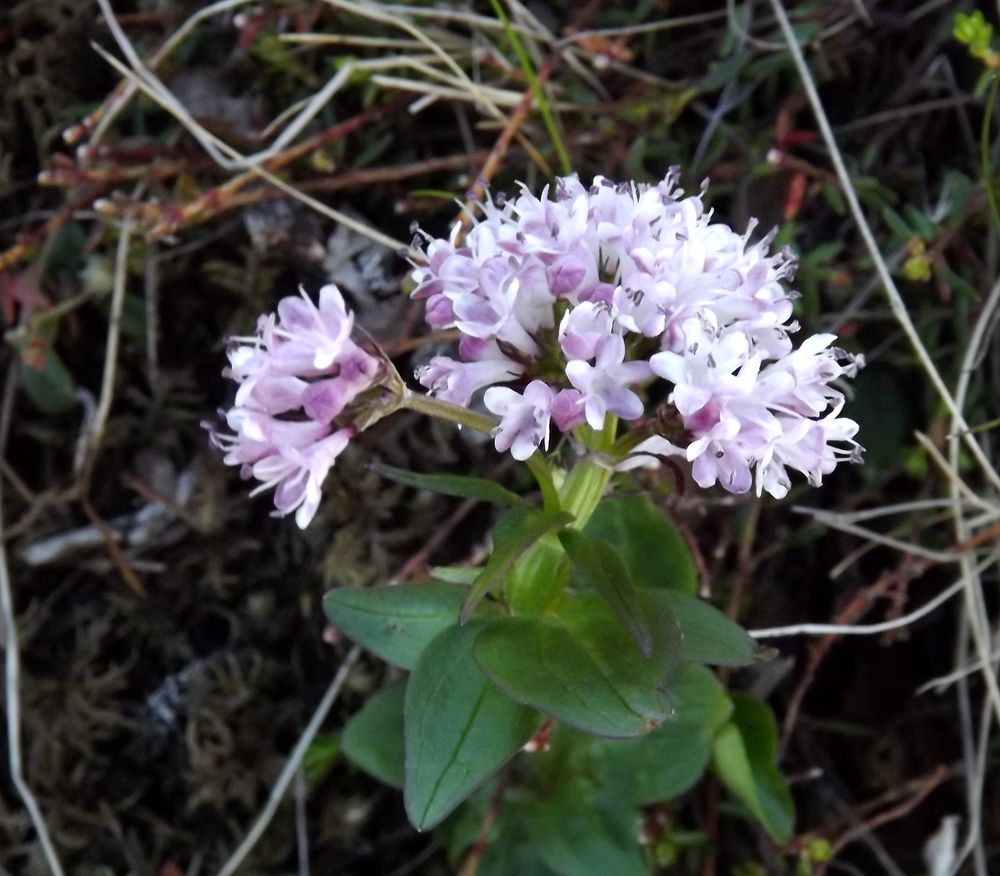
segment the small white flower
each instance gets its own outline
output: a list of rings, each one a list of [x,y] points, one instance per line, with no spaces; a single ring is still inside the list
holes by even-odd
[[[566,364],[566,374],[573,386],[582,394],[588,424],[595,430],[603,428],[606,414],[610,412],[628,420],[636,419],[643,414],[642,400],[627,385],[644,381],[652,375],[648,362],[640,361],[625,362],[625,342],[619,335],[609,335],[598,343],[595,353],[596,359],[594,366],[583,360],[572,360]]]
[[[555,393],[542,381],[536,380],[529,383],[522,395],[507,387],[493,387],[487,390],[484,396],[484,403],[487,409],[501,417],[501,422],[493,431],[497,452],[504,452],[509,449],[514,458],[522,461],[528,459],[540,445],[548,448],[551,407]]]

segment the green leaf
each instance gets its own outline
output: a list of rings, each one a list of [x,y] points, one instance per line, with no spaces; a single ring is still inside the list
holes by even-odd
[[[474,620],[465,626],[446,629],[433,639],[417,662],[407,686],[405,701],[405,761],[404,804],[410,821],[419,831],[436,825],[531,738],[541,723],[537,713],[511,702],[492,686],[472,659],[473,642],[488,626],[486,621]]]
[[[674,591],[650,591],[650,598],[664,602],[673,613],[681,630],[683,660],[692,662],[723,666],[742,666],[753,663],[758,644],[745,630],[709,603],[687,594]]]
[[[411,670],[427,644],[441,631],[456,624],[467,590],[459,585],[433,581],[420,583],[360,589],[341,588],[331,591],[324,597],[324,608],[331,622],[347,636],[387,662]]]
[[[605,784],[612,784],[622,789],[623,797],[638,805],[647,805],[672,799],[689,790],[700,778],[709,762],[715,735],[732,713],[733,707],[724,689],[709,670],[693,664],[686,664],[670,677],[670,691],[675,712],[659,727],[642,738],[611,742],[597,741],[592,751],[595,772]]]
[[[980,299],[980,292],[967,280],[952,270],[942,262],[934,264],[934,272],[937,280],[944,283],[957,293],[961,294],[969,300],[978,302]]]
[[[652,652],[652,635],[643,613],[639,600],[639,594],[634,585],[625,562],[612,545],[605,541],[577,530],[567,529],[559,534],[559,538],[571,561],[587,581],[608,603],[625,629],[637,643],[644,656],[648,658]]]
[[[430,574],[433,579],[459,585],[467,586],[471,584],[480,573],[481,569],[474,567],[431,567]]]
[[[494,549],[485,567],[473,582],[460,612],[460,623],[464,624],[487,593],[501,585],[517,561],[531,545],[548,532],[564,527],[573,521],[573,516],[565,512],[550,512],[509,509],[499,518],[493,532]]]
[[[981,98],[985,96],[991,83],[997,74],[993,69],[985,68],[978,78],[972,92],[976,98]]]
[[[737,79],[742,69],[751,57],[751,53],[747,51],[742,51],[727,58],[722,59],[711,64],[709,72],[699,84],[701,92],[710,92],[720,88]]]
[[[522,615],[543,614],[550,610],[553,604],[562,596],[570,582],[571,563],[556,534],[548,533],[531,546],[514,565],[504,583],[504,591],[507,605],[512,614]]]
[[[563,874],[552,870],[541,861],[537,845],[532,834],[532,821],[536,811],[536,804],[534,800],[523,802],[515,798],[505,800],[496,822],[492,837],[480,865],[476,870],[476,876],[550,876],[563,876]],[[481,823],[486,814],[486,806],[477,815],[469,845],[476,840]]]
[[[897,212],[885,204],[881,210],[883,219],[893,232],[905,241],[909,240],[917,235],[915,231]]]
[[[789,791],[777,764],[777,750],[778,732],[774,716],[766,704],[745,694],[733,694],[734,711],[732,720],[722,728],[715,740],[713,755],[714,769],[721,780],[746,806],[764,827],[775,841],[785,843],[791,837],[794,824],[794,805]]]
[[[405,679],[384,687],[370,697],[360,711],[347,722],[342,733],[341,744],[344,756],[366,773],[387,784],[402,789],[404,782],[404,699],[406,684]]]
[[[52,237],[44,257],[44,271],[47,278],[61,280],[77,276],[86,264],[88,233],[81,223],[70,221],[57,230]]]
[[[924,213],[907,203],[904,207],[904,213],[908,221],[909,225],[915,229],[921,238],[928,240],[932,239],[937,233],[937,227]]]
[[[838,186],[835,182],[831,182],[824,185],[821,190],[821,194],[835,212],[839,215],[844,215],[847,211],[847,204],[845,199]]]
[[[535,848],[542,861],[555,872],[575,876],[648,876],[649,870],[637,838],[641,817],[637,809],[630,807],[613,809],[601,807],[592,788],[586,782],[578,780],[563,786],[554,796],[535,804],[528,823]]]
[[[341,753],[341,743],[339,734],[318,734],[306,750],[302,762],[302,768],[307,782],[311,784],[318,782],[328,774],[338,759]]]
[[[618,624],[609,606],[594,593],[565,599],[558,616],[535,616],[504,618],[482,631],[474,648],[475,659],[494,683],[512,699],[535,707],[587,733],[606,737],[626,738],[645,734],[666,720],[672,710],[671,698],[665,691],[666,681],[680,656],[680,638],[675,619],[663,603],[651,603],[645,608],[653,635],[652,656],[644,657],[637,644]]]
[[[697,571],[686,543],[664,514],[645,497],[631,496],[602,501],[590,519],[584,531],[612,544],[624,559],[637,588],[664,588],[694,594],[697,590]]]
[[[66,412],[76,406],[75,386],[72,376],[56,352],[47,343],[42,349],[32,352],[28,361],[23,362],[20,374],[20,383],[25,393],[33,404],[43,413],[52,415]]]
[[[369,467],[381,476],[405,485],[456,497],[472,498],[505,505],[525,507],[531,507],[529,502],[501,485],[487,479],[460,475],[425,474],[417,473],[380,463],[372,463]]]

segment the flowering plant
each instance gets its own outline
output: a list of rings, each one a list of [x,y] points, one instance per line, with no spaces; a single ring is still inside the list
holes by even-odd
[[[539,484],[541,507],[486,480],[383,471],[409,483],[505,504],[494,531],[492,555],[481,569],[440,569],[425,583],[331,592],[325,609],[340,630],[411,674],[404,688],[381,691],[344,735],[347,754],[379,776],[403,785],[408,814],[419,829],[438,823],[521,748],[572,751],[582,734],[636,740],[632,747],[601,749],[604,764],[641,764],[653,770],[669,767],[672,748],[688,746],[679,778],[646,780],[645,790],[628,798],[632,808],[677,794],[694,782],[708,764],[778,839],[791,831],[790,799],[774,763],[773,744],[761,756],[746,740],[774,739],[773,720],[765,706],[743,695],[727,695],[703,665],[742,665],[759,653],[747,633],[695,595],[695,578],[685,546],[650,501],[608,493],[613,478],[634,468],[687,463],[698,486],[785,497],[796,471],[816,486],[843,460],[860,461],[856,423],[841,415],[845,399],[836,381],[853,376],[864,361],[834,346],[834,335],[812,335],[795,347],[791,253],[769,253],[773,234],[756,241],[712,220],[701,195],[684,196],[673,169],[655,186],[559,178],[553,194],[488,198],[467,235],[457,228],[448,241],[417,232],[413,258],[414,297],[425,300],[429,326],[458,331],[457,356],[435,356],[416,373],[427,395],[408,389],[384,356],[352,339],[352,317],[335,286],[322,288],[317,306],[307,296],[284,298],[275,314],[260,318],[255,335],[232,340],[228,374],[239,384],[235,404],[224,416],[232,433],[212,432],[212,440],[259,490],[275,487],[276,514],[292,513],[302,528],[316,515],[323,479],[352,437],[382,416],[405,407],[490,433],[497,449],[527,463]],[[374,722],[403,725],[405,761],[387,768],[370,731]]]

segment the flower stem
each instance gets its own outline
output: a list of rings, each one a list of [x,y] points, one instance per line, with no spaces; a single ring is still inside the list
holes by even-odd
[[[576,464],[567,476],[560,492],[561,508],[576,516],[572,527],[581,529],[586,525],[602,498],[612,475],[612,470],[607,464],[586,458]],[[603,431],[591,434],[589,443],[592,449],[602,456],[613,446],[617,429],[617,417],[608,414]]]
[[[497,420],[491,416],[473,411],[467,408],[426,395],[415,393],[407,388],[403,390],[399,398],[399,407],[452,422],[460,426],[464,426],[489,435],[497,424]],[[554,483],[550,467],[540,453],[535,453],[525,463],[534,476],[542,493],[543,505],[546,510],[555,511],[559,509],[559,495]]]
[[[497,424],[497,420],[491,416],[473,411],[467,408],[426,395],[415,393],[408,389],[404,389],[400,397],[399,406],[422,414],[447,420],[460,426],[464,426],[489,435]]]
[[[996,230],[1000,235],[1000,208],[995,187],[993,181],[990,153],[991,120],[1000,82],[1000,74],[994,72],[986,100],[981,133],[981,157],[983,180],[990,209]]]
[[[507,17],[499,0],[491,0],[491,4],[518,59],[525,77],[528,81],[536,104],[541,114],[559,159],[562,171],[566,176],[572,173],[572,164],[542,85],[532,65],[531,60]]]
[[[560,503],[559,494],[555,486],[551,469],[548,463],[539,451],[533,454],[526,461],[527,466],[535,478],[541,491],[544,511],[560,511]]]

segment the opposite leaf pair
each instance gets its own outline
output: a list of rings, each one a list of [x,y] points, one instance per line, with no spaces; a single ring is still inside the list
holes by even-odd
[[[697,663],[740,665],[754,659],[755,646],[752,639],[726,617],[691,595],[690,560],[665,520],[645,499],[612,500],[599,507],[585,532],[566,530],[561,541],[574,563],[573,586],[543,612],[509,616],[499,602],[481,602],[463,627],[455,622],[463,605],[468,606],[468,589],[445,581],[364,590],[334,590],[325,601],[331,620],[347,635],[411,674],[405,692],[405,777],[403,782],[408,815],[421,830],[435,825],[529,741],[549,715],[560,727],[602,737],[638,737],[655,745],[664,728],[685,726],[686,716],[677,710],[696,706],[674,692],[688,683]],[[696,778],[707,762],[709,744],[718,725],[704,736],[704,756],[679,767],[693,769]],[[599,535],[627,528],[620,555]],[[732,742],[722,752],[729,776],[739,774]],[[737,793],[757,787],[752,778]],[[773,751],[764,754],[773,771]]]

